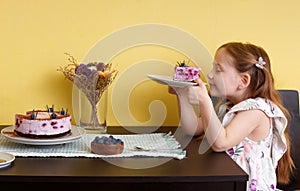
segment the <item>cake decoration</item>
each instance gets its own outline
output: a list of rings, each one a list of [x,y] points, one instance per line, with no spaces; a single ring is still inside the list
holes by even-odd
[[[51,106],[53,107],[48,107],[50,106],[46,105],[48,113],[49,112],[53,112],[54,110],[54,105]]]
[[[200,68],[195,67],[191,66],[187,66],[189,65],[184,62],[186,61],[180,61],[182,62],[177,62],[177,66],[175,68],[173,80],[178,81],[191,82],[195,80],[196,79],[200,78],[200,73],[199,75]]]
[[[67,109],[61,109],[61,111],[55,111],[53,104],[51,108],[47,106],[47,110],[37,110],[33,109],[32,111],[27,111],[25,115],[21,114],[15,114],[15,128],[14,130],[17,135],[25,137],[36,138],[47,138],[60,137],[69,134],[71,131],[72,126],[71,123],[71,116],[67,113]]]
[[[37,115],[38,112],[35,112],[34,109],[30,115],[30,119],[32,120],[36,119]]]
[[[92,153],[98,154],[101,155],[113,155],[120,154],[123,152],[124,146],[124,142],[121,140],[116,138],[111,135],[109,136],[100,136],[102,137],[96,136],[94,139],[91,143],[91,149]]]

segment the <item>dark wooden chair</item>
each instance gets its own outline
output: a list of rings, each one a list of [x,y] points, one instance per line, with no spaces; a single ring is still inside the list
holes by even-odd
[[[283,185],[279,184],[278,188],[283,190],[286,191],[296,191],[296,190],[300,191],[300,126],[299,105],[299,98],[298,91],[296,90],[278,90],[281,96],[283,103],[283,105],[287,108],[291,115],[291,119],[289,132],[291,139],[291,152],[296,168],[294,171],[294,177],[293,177],[291,182],[287,185]]]

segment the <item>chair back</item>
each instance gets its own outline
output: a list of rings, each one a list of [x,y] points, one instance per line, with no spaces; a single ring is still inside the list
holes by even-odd
[[[278,90],[279,93],[283,102],[283,104],[288,111],[289,111],[293,118],[294,115],[299,115],[299,95],[297,90]]]
[[[284,107],[289,111],[291,115],[291,119],[290,124],[289,133],[291,140],[291,154],[293,158],[296,168],[294,171],[294,176],[290,184],[286,185],[280,185],[279,183],[278,188],[279,188],[285,191],[293,191],[300,190],[300,126],[299,105],[299,98],[298,91],[294,90],[278,90],[282,99]]]

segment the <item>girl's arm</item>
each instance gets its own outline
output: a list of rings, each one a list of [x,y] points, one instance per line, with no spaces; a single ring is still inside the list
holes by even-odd
[[[268,117],[260,110],[253,110],[241,111],[236,114],[229,124],[224,128],[215,111],[212,101],[207,92],[207,90],[203,82],[199,80],[198,82],[199,86],[189,87],[188,94],[189,102],[193,104],[198,104],[201,109],[200,112],[203,130],[208,141],[212,147],[216,151],[224,151],[232,147],[242,141],[246,137],[251,138],[256,141],[262,139],[268,135],[270,125]]]
[[[200,117],[198,117],[196,113],[192,104],[190,104],[188,96],[188,90],[185,88],[181,88],[169,87],[169,92],[173,94],[176,94],[178,103],[179,110],[180,122],[181,127],[185,133],[192,136],[196,136],[201,134],[203,133],[202,122]]]

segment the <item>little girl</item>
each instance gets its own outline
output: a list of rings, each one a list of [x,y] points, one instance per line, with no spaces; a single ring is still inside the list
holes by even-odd
[[[196,80],[199,86],[190,86],[186,88],[173,88],[178,98],[181,118],[181,126],[186,133],[192,135],[199,135],[204,133],[207,140],[213,150],[218,152],[225,151],[249,176],[247,190],[256,191],[276,190],[277,181],[281,183],[288,183],[294,164],[290,156],[290,143],[287,129],[289,118],[289,113],[283,106],[279,95],[274,86],[274,80],[271,72],[270,61],[268,56],[264,49],[249,43],[230,42],[223,45],[216,51],[215,58],[212,71],[207,75],[210,88],[209,94],[205,85],[200,79]],[[219,107],[216,113],[210,96],[225,98],[227,102]],[[199,106],[200,116],[196,116],[193,105]]]

